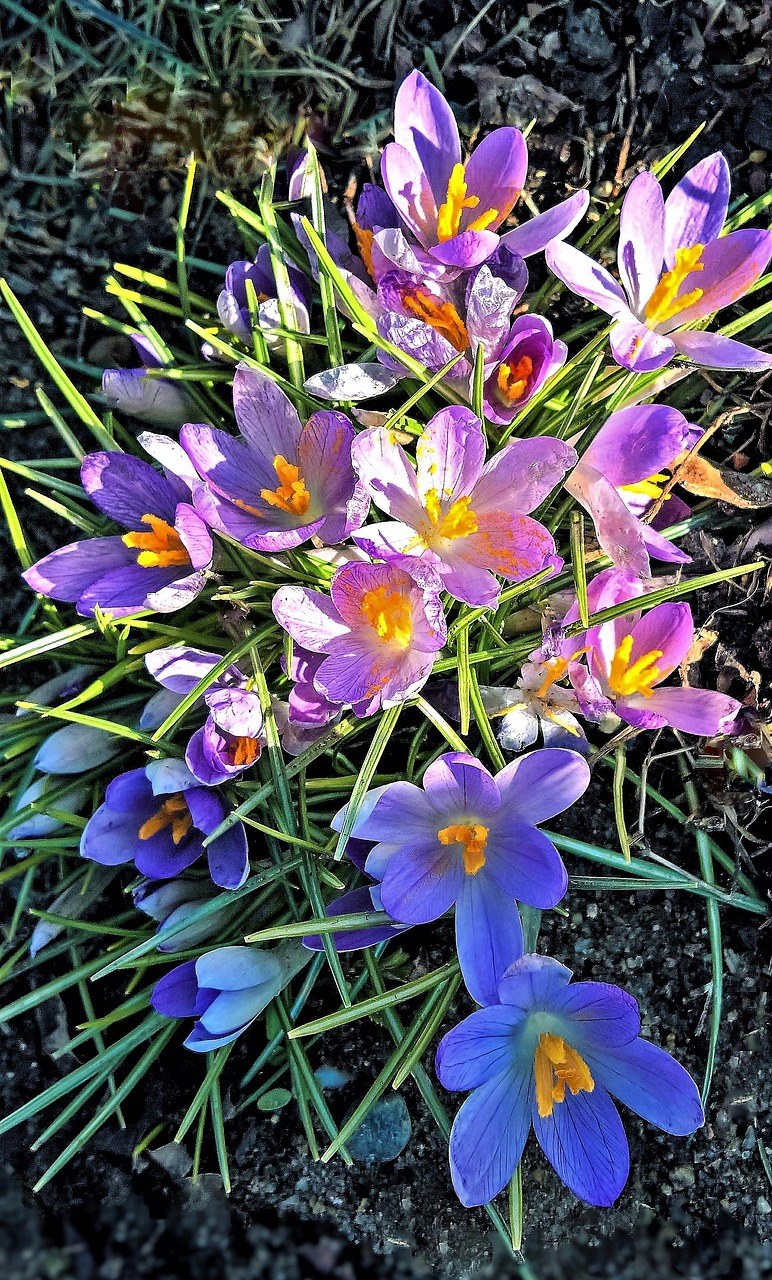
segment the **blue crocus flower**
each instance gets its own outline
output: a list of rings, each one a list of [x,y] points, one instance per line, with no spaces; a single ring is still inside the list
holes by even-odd
[[[107,786],[104,801],[88,822],[83,832],[80,847],[83,856],[103,865],[114,866],[132,862],[142,874],[152,879],[170,880],[193,864],[206,851],[211,880],[222,888],[235,890],[242,886],[249,872],[248,848],[245,829],[239,820],[205,847],[204,839],[215,831],[227,816],[228,808],[214,789],[200,785],[181,760],[159,760],[120,775]]]
[[[640,1037],[640,1018],[636,999],[615,985],[593,982],[571,983],[572,972],[551,958],[526,954],[511,966],[499,984],[499,1003],[476,1011],[444,1037],[437,1051],[436,1070],[441,1082],[448,1090],[473,1090],[457,1115],[450,1137],[450,1161],[454,1186],[464,1206],[486,1204],[506,1186],[517,1168],[532,1124],[540,1146],[563,1182],[581,1199],[596,1206],[610,1206],[622,1192],[629,1172],[629,1147],[613,1097],[662,1130],[682,1137],[702,1126],[704,1116],[697,1087],[688,1073],[670,1054]]]
[[[297,942],[289,942],[270,952],[247,946],[224,946],[178,966],[162,977],[156,985],[151,996],[151,1004],[156,1011],[169,1018],[195,1018],[195,1025],[183,1043],[194,1052],[208,1052],[233,1041],[249,1026],[300,970],[310,957]]]

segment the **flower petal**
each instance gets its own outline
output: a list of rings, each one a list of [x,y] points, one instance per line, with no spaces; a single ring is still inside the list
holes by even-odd
[[[414,70],[403,81],[396,95],[394,110],[394,135],[396,142],[414,157],[426,174],[438,204],[445,199],[448,184],[454,165],[461,160],[461,144],[457,125],[452,111],[443,95],[421,72]]]
[[[579,191],[572,196],[503,235],[500,243],[524,259],[544,250],[551,241],[556,239],[561,240],[570,234],[584,215],[588,207],[590,197],[588,191]]]
[[[136,553],[124,544],[119,536],[108,536],[70,543],[45,556],[22,574],[25,582],[35,591],[57,600],[75,603],[94,582],[117,567],[136,563]]]
[[[289,399],[271,378],[257,370],[240,365],[234,374],[233,393],[234,410],[239,431],[251,449],[270,464],[275,456],[280,454],[289,459],[294,459],[297,454],[301,431],[301,424],[296,410]]]
[[[690,247],[698,243],[704,245],[718,238],[725,222],[730,194],[730,178],[729,167],[724,156],[719,151],[704,158],[689,170],[672,191],[665,202],[665,225],[664,258],[669,269],[675,265],[676,249]]]
[[[446,848],[435,839],[419,837],[401,844],[390,859],[380,887],[383,909],[396,920],[405,924],[422,924],[439,918],[453,905],[462,889],[465,877],[462,860],[457,856],[454,845]]]
[[[468,1207],[488,1203],[504,1188],[513,1176],[522,1155],[530,1127],[530,1115],[533,1086],[531,1073],[511,1071],[501,1073],[475,1090],[462,1106],[456,1117],[450,1136],[449,1151],[453,1184],[461,1203]]]
[[[571,1019],[571,1044],[583,1055],[590,1052],[605,1054],[607,1050],[629,1045],[640,1034],[640,1017],[637,1003],[633,996],[615,985],[596,982],[579,982],[568,985],[556,998],[553,1007],[560,1016]]]
[[[510,897],[538,909],[551,909],[563,898],[568,886],[567,872],[552,841],[537,828],[505,811],[506,815],[502,824],[497,823],[491,830],[486,851],[488,871],[501,889]],[[584,759],[573,752],[565,752],[584,764]]]
[[[196,975],[200,987],[224,991],[237,991],[277,980],[282,972],[278,960],[271,954],[254,947],[236,945],[221,947],[202,955],[195,961]]]
[[[690,306],[673,315],[661,328],[667,330],[679,329],[695,321],[706,317],[739,300],[763,273],[772,257],[772,231],[742,228],[706,245],[701,256],[701,270],[695,270],[683,280],[679,295],[686,297],[693,289],[699,289],[702,296]]]
[[[461,872],[463,878],[456,905],[456,946],[463,979],[471,997],[483,1006],[497,1003],[500,982],[508,968],[523,954],[523,938],[521,921],[515,898],[498,884],[486,868],[474,876]]]
[[[699,331],[685,331],[672,334],[672,339],[677,351],[699,365],[710,368],[746,370],[753,372],[766,370],[772,367],[772,353],[764,352],[730,338],[726,338],[719,334]]]
[[[561,483],[566,473],[576,463],[576,453],[570,446],[555,438],[546,436],[514,440],[498,452],[488,461],[474,491],[474,508],[513,510],[527,515],[543,502],[556,486]]]
[[[428,423],[416,446],[417,474],[417,486],[423,502],[429,493],[435,493],[442,500],[451,500],[471,493],[482,472],[485,456],[485,441],[480,420],[470,409],[455,405],[439,410]],[[425,519],[423,509],[420,515]]]
[[[479,199],[479,204],[473,209],[465,210],[461,225],[463,230],[483,212],[495,211],[496,216],[488,225],[491,231],[496,231],[509,214],[520,196],[527,172],[528,158],[526,141],[519,129],[507,126],[494,130],[483,139],[473,151],[464,169],[468,195]]]
[[[425,512],[419,495],[415,472],[403,448],[386,429],[378,427],[364,431],[357,436],[352,447],[352,460],[357,474],[379,509],[415,530],[425,518]]]
[[[660,183],[652,172],[645,171],[636,176],[625,195],[620,216],[618,259],[618,269],[633,310],[638,312],[654,291],[662,273],[664,248],[665,205]]]
[[[473,815],[481,819],[499,810],[501,802],[498,786],[484,765],[473,756],[459,752],[445,754],[429,765],[424,774],[423,784],[428,802],[440,820],[463,815]],[[389,838],[387,834],[379,838]]]
[[[629,1173],[629,1148],[620,1117],[609,1095],[601,1084],[596,1083],[592,1092],[583,1092],[573,1095],[567,1089],[564,1101],[554,1105],[551,1117],[539,1117],[535,1103],[531,1104],[534,1132],[544,1153],[563,1182],[583,1201],[601,1207],[612,1205],[622,1192]]]
[[[440,1042],[436,1053],[435,1068],[438,1078],[445,1089],[452,1091],[470,1090],[486,1083],[509,1066],[516,1052],[519,1029],[524,1020],[524,1015],[506,1006],[494,1005],[475,1011],[447,1033]]]
[[[622,287],[613,278],[607,270],[579,250],[560,241],[552,241],[545,250],[545,259],[551,271],[573,292],[589,300],[608,314],[614,316],[629,313],[628,303]]]
[[[498,773],[495,779],[501,793],[503,809],[534,826],[569,808],[585,792],[591,776],[586,761],[573,752],[558,748],[544,748],[530,753],[511,763]]]
[[[182,1018],[195,1016],[198,991],[195,962],[191,960],[183,963],[164,975],[156,984],[151,994],[150,1001],[151,1005],[157,1012],[169,1017]]]
[[[128,529],[142,529],[142,517],[149,512],[173,525],[177,498],[175,491],[166,479],[157,472],[149,463],[125,453],[115,452],[100,452],[85,456],[81,468],[81,483],[92,502],[106,515]]]
[[[612,327],[610,337],[611,350],[615,360],[623,367],[637,373],[651,372],[664,366],[673,358],[676,349],[672,340],[641,323],[633,316],[621,315]]]
[[[643,578],[649,576],[650,568],[644,525],[630,510],[612,481],[582,458],[565,484],[565,489],[591,516],[599,545],[613,563]]]
[[[628,719],[628,710],[655,717],[652,727],[667,725],[687,733],[708,737],[730,733],[734,722],[741,709],[741,704],[729,695],[706,689],[669,686],[656,689],[648,699],[639,698],[628,699],[629,705],[618,704],[619,713]],[[631,723],[639,722],[631,719]]]
[[[636,1038],[632,1042],[599,1052],[587,1052],[587,1061],[595,1080],[638,1115],[668,1133],[680,1136],[691,1134],[704,1123],[704,1115],[697,1086],[689,1074],[668,1052],[641,1038]]]
[[[281,626],[302,646],[314,652],[325,652],[333,641],[349,634],[349,629],[341,619],[337,609],[329,597],[319,592],[295,585],[280,587],[273,599],[272,609]]]

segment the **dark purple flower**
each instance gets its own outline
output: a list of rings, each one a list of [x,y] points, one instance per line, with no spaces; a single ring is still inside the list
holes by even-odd
[[[692,1133],[705,1122],[698,1091],[690,1075],[671,1055],[640,1036],[640,1017],[635,999],[617,986],[594,982],[571,983],[571,972],[552,958],[526,955],[513,964],[500,982],[497,1002],[472,1014],[444,1037],[437,1050],[436,1071],[446,1089],[471,1092],[456,1117],[450,1137],[450,1160],[454,1187],[464,1206],[487,1204],[508,1184],[518,1166],[532,1125],[542,1150],[563,1182],[580,1198],[596,1206],[609,1206],[620,1196],[629,1172],[629,1147],[613,1097],[661,1130],[681,1137]]]
[[[241,365],[236,371],[233,390],[235,416],[242,439],[206,425],[186,425],[181,432],[181,443],[201,478],[194,495],[197,511],[210,525],[251,549],[275,552],[297,547],[315,535],[328,544],[341,541],[365,519],[369,504],[351,466],[352,423],[341,413],[325,410],[317,412],[303,426],[290,400],[269,377]]]
[[[248,946],[225,946],[180,965],[166,974],[155,985],[151,998],[152,1008],[168,1018],[195,1018],[194,1026],[184,1042],[186,1047],[196,1052],[209,1052],[233,1041],[253,1022],[281,990],[285,980],[281,964],[276,955]]]
[[[141,420],[159,425],[178,426],[191,417],[195,411],[195,403],[181,380],[148,376],[146,370],[164,367],[164,362],[149,339],[142,334],[136,333],[130,336],[141,362],[141,367],[129,369],[107,369],[102,376],[102,393],[113,408]]]
[[[141,440],[146,448],[181,469],[175,471],[166,466],[162,475],[144,460],[119,452],[92,453],[84,459],[81,470],[82,485],[93,503],[106,515],[128,530],[126,534],[88,539],[66,545],[37,562],[22,575],[32,589],[57,600],[75,603],[78,613],[89,617],[98,608],[119,618],[147,609],[168,613],[184,607],[202,590],[212,558],[212,540],[206,525],[190,503],[190,487],[184,470],[191,466],[177,444],[160,436],[145,435]]]
[[[132,862],[142,874],[152,879],[172,879],[192,865],[204,852],[204,838],[214,832],[226,817],[227,809],[218,793],[199,784],[182,761],[167,759],[121,774],[107,786],[104,801],[86,825],[81,839],[81,855],[103,865],[114,866]],[[222,888],[237,889],[244,883],[249,871],[246,832],[239,821],[207,846],[206,851],[211,879]]]
[[[217,299],[217,311],[222,324],[245,343],[251,342],[252,327],[247,290],[247,281],[251,282],[255,292],[257,321],[269,344],[275,345],[284,341],[271,334],[272,329],[284,328],[278,306],[276,284],[269,245],[261,245],[254,262],[240,261],[231,263],[226,271],[225,286]],[[302,333],[310,332],[309,314],[311,295],[310,284],[307,276],[289,261],[287,267],[292,305],[295,313],[295,328]]]

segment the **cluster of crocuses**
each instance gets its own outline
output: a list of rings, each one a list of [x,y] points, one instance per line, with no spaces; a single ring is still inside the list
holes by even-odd
[[[699,1093],[685,1069],[641,1036],[637,1003],[615,985],[578,981],[554,959],[525,954],[519,904],[540,910],[557,907],[569,884],[559,853],[539,825],[579,801],[591,778],[582,722],[676,729],[706,737],[730,732],[741,706],[725,694],[669,682],[693,646],[693,615],[683,602],[646,607],[653,559],[681,566],[689,557],[663,532],[689,514],[669,483],[677,461],[700,440],[701,430],[669,405],[639,404],[613,412],[591,440],[517,434],[517,416],[562,368],[568,349],[523,301],[529,278],[525,259],[542,252],[555,276],[612,316],[611,355],[634,373],[658,369],[676,356],[715,368],[754,369],[772,366],[772,357],[696,326],[749,290],[772,257],[772,233],[745,229],[722,235],[730,193],[726,161],[714,154],[693,167],[666,199],[651,172],[636,178],[622,205],[617,279],[566,241],[588,209],[584,191],[522,225],[508,225],[527,175],[526,140],[514,127],[495,130],[464,160],[457,124],[444,97],[415,71],[397,95],[393,141],[382,152],[382,187],[366,185],[352,214],[352,242],[329,230],[326,247],[348,292],[372,321],[379,363],[325,369],[308,379],[306,391],[324,400],[350,401],[390,391],[418,362],[432,375],[451,363],[444,388],[459,401],[433,415],[414,443],[383,424],[360,429],[339,409],[318,408],[304,423],[274,374],[245,361],[234,372],[235,434],[199,422],[179,382],[145,372],[162,359],[143,339],[141,369],[108,372],[102,390],[119,408],[154,424],[180,424],[179,439],[145,432],[138,441],[155,464],[119,452],[92,454],[82,463],[82,487],[101,512],[125,531],[61,547],[24,573],[29,586],[88,615],[182,610],[251,552],[279,569],[294,551],[292,583],[276,589],[271,610],[288,640],[275,693],[268,699],[253,667],[179,641],[147,653],[146,668],[167,697],[156,724],[183,699],[198,723],[181,758],[154,759],[113,779],[83,833],[82,855],[110,867],[130,862],[145,879],[135,890],[135,905],[158,921],[164,951],[197,946],[234,918],[250,868],[247,834],[223,787],[259,761],[271,717],[287,754],[298,755],[350,712],[360,719],[413,699],[424,688],[447,641],[446,609],[496,610],[504,585],[551,579],[563,566],[552,532],[537,518],[561,488],[588,513],[610,566],[589,581],[590,614],[635,601],[626,614],[582,628],[577,600],[550,601],[550,624],[512,686],[481,686],[480,697],[506,751],[544,744],[492,775],[472,756],[458,751],[433,758],[418,785],[403,780],[369,791],[351,813],[345,805],[330,825],[349,832],[347,855],[369,882],[329,904],[330,916],[382,913],[372,927],[341,929],[331,937],[339,951],[373,946],[454,911],[457,961],[477,1011],[443,1037],[437,1055],[437,1074],[447,1089],[471,1091],[452,1128],[450,1151],[454,1184],[464,1205],[484,1204],[504,1188],[517,1169],[530,1127],[561,1178],[580,1197],[598,1206],[613,1203],[628,1177],[628,1148],[614,1098],[672,1134],[689,1134],[703,1122]],[[321,937],[307,936],[304,950],[224,946],[186,961],[159,980],[151,999],[158,1012],[195,1021],[187,1047],[207,1051],[234,1040],[293,977]],[[310,274],[288,263],[281,306],[272,250],[263,245],[254,261],[231,264],[216,309],[224,327],[249,356],[254,325],[281,361],[289,306],[298,339],[311,331],[313,308]],[[299,215],[293,221],[314,277],[322,268]],[[452,712],[458,696],[432,681],[423,696]],[[190,869],[205,855],[218,895]],[[289,185],[291,199],[305,195],[302,162]],[[484,421],[469,407],[481,385]],[[511,441],[491,452],[501,426]]]

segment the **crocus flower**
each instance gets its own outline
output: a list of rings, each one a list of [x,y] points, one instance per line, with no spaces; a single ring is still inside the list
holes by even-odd
[[[159,760],[120,775],[107,786],[104,801],[86,825],[81,839],[81,854],[100,864],[114,866],[132,862],[142,874],[152,879],[171,879],[192,865],[204,852],[203,840],[221,824],[228,811],[217,792],[199,785],[182,760]],[[249,869],[246,834],[242,823],[238,822],[205,847],[211,879],[222,888],[237,889],[245,882]]]
[[[662,473],[672,466],[679,455],[693,446],[702,433],[676,409],[669,406],[652,404],[621,409],[611,415],[582,456],[564,487],[591,514],[600,546],[614,563],[645,578],[650,572],[649,556],[676,563],[687,562],[691,558],[639,517],[661,493],[667,476]]]
[[[620,1195],[629,1173],[629,1149],[622,1122],[612,1097],[664,1131],[681,1137],[692,1133],[705,1122],[698,1091],[690,1075],[670,1054],[640,1036],[640,1018],[636,999],[617,986],[595,982],[571,983],[571,971],[549,957],[525,955],[501,979],[497,1002],[472,1014],[443,1038],[437,1051],[436,1070],[442,1085],[452,1091],[472,1091],[457,1115],[450,1136],[450,1161],[454,1188],[465,1207],[487,1203],[507,1185],[519,1163],[531,1125],[542,1150],[563,1182],[581,1199],[598,1206],[610,1206]]]
[[[134,906],[158,923],[160,932],[179,924],[192,915],[213,896],[211,883],[207,879],[182,876],[170,881],[145,881],[132,891]],[[157,950],[162,953],[172,953],[197,946],[219,932],[239,908],[241,904],[236,900],[224,904],[157,945]]]
[[[273,599],[273,612],[284,629],[306,650],[327,655],[312,678],[315,688],[333,703],[352,704],[355,715],[362,717],[407,700],[423,686],[446,639],[446,624],[438,591],[422,588],[408,573],[393,565],[351,562],[337,570],[332,580],[330,596],[296,585],[281,587]]]
[[[483,396],[486,416],[496,423],[508,425],[525,405],[565,362],[568,348],[562,341],[554,339],[550,322],[537,314],[525,314],[517,319],[496,352],[490,372],[486,369]]]
[[[742,706],[731,696],[710,690],[683,686],[657,687],[677,669],[691,648],[694,638],[694,624],[689,604],[665,602],[642,614],[639,610],[604,623],[584,633],[577,646],[585,651],[587,667],[573,661],[567,670],[585,713],[595,719],[612,711],[627,723],[642,729],[656,729],[669,726],[687,733],[706,736],[728,733]]]
[[[127,369],[106,369],[102,376],[102,393],[113,408],[138,419],[160,425],[179,426],[191,417],[195,410],[195,402],[185,389],[184,382],[174,379],[148,376],[147,370],[163,367],[165,362],[151,341],[144,335],[137,333],[130,335],[142,367]]]
[[[261,245],[254,262],[240,261],[231,263],[226,271],[225,286],[217,299],[217,311],[222,324],[232,333],[246,343],[251,341],[252,327],[247,290],[247,281],[251,282],[255,293],[257,322],[271,346],[280,341],[270,331],[283,327],[278,305],[276,284],[269,245]],[[291,263],[287,263],[291,300],[295,315],[295,328],[302,333],[310,332],[309,312],[310,304],[310,286],[307,276]]]
[[[538,828],[538,824],[570,806],[586,790],[590,774],[585,760],[575,753],[558,749],[542,749],[521,757],[493,777],[477,759],[462,753],[446,753],[426,769],[421,788],[407,782],[392,783],[368,793],[352,828],[354,838],[377,842],[366,860],[365,871],[380,883],[380,902],[397,923],[420,924],[435,920],[456,904],[456,942],[462,974],[470,994],[480,1003],[494,1002],[500,979],[509,965],[522,954],[522,931],[516,900],[538,908],[553,908],[567,891],[567,873],[554,845]],[[334,825],[342,824],[345,808]]]
[[[294,683],[287,702],[276,698],[272,699],[272,706],[283,749],[291,756],[296,756],[319,739],[339,718],[342,712],[342,704],[332,701],[316,688],[314,681],[317,671],[325,659],[324,655],[309,652],[298,645],[293,645],[291,658],[288,668],[284,658],[281,664]]]
[[[665,200],[659,182],[651,171],[639,174],[629,188],[621,209],[618,266],[620,285],[605,268],[574,248],[555,241],[547,247],[546,259],[552,271],[572,290],[612,316],[611,351],[617,363],[635,372],[648,372],[663,367],[677,354],[709,368],[760,370],[772,366],[772,357],[736,340],[689,328],[742,297],[763,273],[772,255],[772,232],[745,228],[721,235],[727,212],[730,187],[728,164],[721,153],[716,153],[695,164]]]
[[[401,85],[395,101],[394,140],[382,152],[381,169],[384,185],[403,222],[432,257],[442,263],[462,268],[472,267],[487,259],[499,244],[497,232],[516,203],[524,184],[527,168],[527,147],[521,132],[509,126],[495,130],[463,161],[458,127],[445,97],[418,71],[413,71]],[[522,256],[540,251],[553,237],[570,233],[583,214],[589,197],[583,192],[507,236],[508,247]]]
[[[124,749],[122,739],[97,727],[71,723],[49,735],[40,746],[34,758],[34,767],[44,773],[59,775],[79,774],[105,763]]]
[[[303,426],[289,399],[269,377],[240,365],[235,374],[233,390],[235,417],[243,439],[205,425],[185,425],[180,440],[203,482],[195,491],[196,509],[210,525],[249,548],[264,551],[280,551],[295,548],[315,535],[326,543],[338,543],[363,522],[369,503],[353,471],[350,455],[355,429],[343,414],[325,409],[316,413]]]
[[[186,750],[186,762],[196,780],[207,786],[215,785],[238,775],[258,760],[264,743],[263,716],[259,698],[248,679],[234,664],[210,683],[203,696],[208,713],[206,722],[192,737]],[[145,660],[148,671],[166,690],[181,696],[190,693],[222,660],[223,656],[183,645],[175,645],[147,653]]]
[[[80,615],[91,616],[97,607],[121,618],[146,608],[165,613],[185,607],[202,589],[212,558],[212,541],[206,525],[190,503],[190,485],[167,467],[162,475],[145,461],[121,452],[102,452],[86,455],[81,468],[81,481],[88,496],[101,512],[129,531],[124,534],[89,539],[65,545],[42,559],[22,575],[33,590],[58,600],[74,603]],[[186,458],[172,440],[164,441],[166,457]],[[153,449],[153,442],[164,437],[144,436],[142,442]]]
[[[417,472],[403,449],[386,428],[374,428],[357,436],[352,454],[356,471],[375,504],[391,517],[390,521],[364,527],[354,539],[369,555],[405,566],[428,588],[445,590],[458,599],[474,605],[495,606],[501,589],[494,573],[510,581],[523,581],[549,566],[560,567],[550,531],[526,514],[542,502],[573,464],[575,454],[571,447],[551,437],[514,441],[485,464],[485,441],[480,420],[469,410],[455,405],[438,412],[427,426],[416,446]]]
[[[8,816],[15,813],[22,815],[16,824],[5,831],[3,839],[15,842],[49,836],[61,828],[62,820],[50,813],[35,810],[26,813],[31,805],[43,805],[49,802],[51,809],[64,814],[74,814],[84,807],[89,795],[89,787],[75,786],[54,800],[48,800],[48,793],[61,785],[48,775],[36,779],[19,794],[9,806]]]
[[[179,965],[161,978],[154,988],[151,997],[152,1008],[165,1016],[175,1018],[195,1018],[194,1027],[183,1043],[194,1052],[209,1052],[233,1041],[253,1022],[281,990],[285,982],[282,965],[275,954],[245,946],[225,946]]]
[[[555,683],[548,668],[540,662],[525,662],[514,688],[480,686],[480,694],[484,708],[491,721],[498,741],[503,750],[517,754],[535,743],[540,732],[545,747],[559,747],[588,754],[589,748],[585,734],[577,719],[580,704],[574,691]]]

